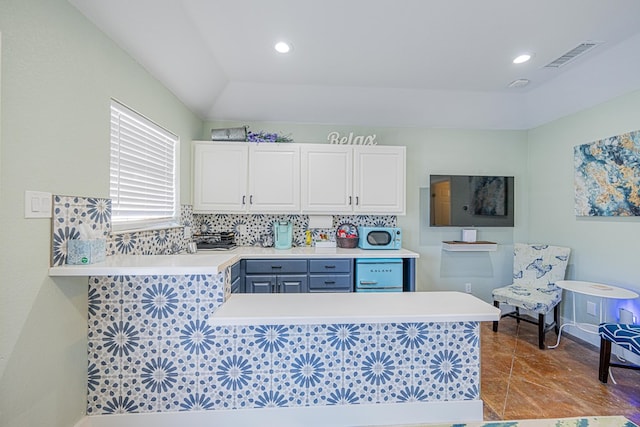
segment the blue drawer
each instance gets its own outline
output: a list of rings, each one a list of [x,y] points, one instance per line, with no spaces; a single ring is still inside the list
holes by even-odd
[[[351,273],[352,259],[310,259],[309,262],[309,271],[311,274],[318,273],[322,274],[343,273]]]
[[[245,274],[291,274],[300,273],[307,274],[307,260],[283,259],[266,260],[262,259],[260,260],[246,260],[245,269]]]
[[[350,274],[343,274],[339,275],[311,275],[309,278],[309,292],[351,292],[353,286],[352,277]]]

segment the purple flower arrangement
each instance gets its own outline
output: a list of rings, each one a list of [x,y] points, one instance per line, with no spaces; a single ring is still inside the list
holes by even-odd
[[[270,133],[262,131],[257,132],[253,132],[249,131],[247,134],[247,141],[252,142],[291,142],[292,138],[288,135],[280,135],[277,133]]]

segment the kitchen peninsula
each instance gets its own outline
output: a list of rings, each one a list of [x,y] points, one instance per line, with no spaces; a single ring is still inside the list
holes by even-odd
[[[81,266],[62,265],[50,268],[50,276],[89,276],[88,363],[88,415],[108,416],[115,413],[141,413],[206,410],[212,417],[231,411],[247,423],[275,423],[292,417],[312,426],[318,409],[323,409],[322,423],[331,420],[333,425],[376,424],[387,419],[406,423],[481,420],[483,403],[480,399],[480,355],[479,322],[497,320],[500,311],[471,295],[454,292],[231,294],[232,266],[245,259],[292,259],[319,260],[393,256],[415,262],[418,254],[407,250],[367,251],[356,249],[294,248],[282,251],[271,248],[240,247],[231,251],[173,255],[113,255],[101,263]]]

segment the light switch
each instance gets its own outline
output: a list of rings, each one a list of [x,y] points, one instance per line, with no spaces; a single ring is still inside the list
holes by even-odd
[[[52,218],[52,194],[47,192],[29,191],[25,191],[24,205],[25,209],[25,218]]]

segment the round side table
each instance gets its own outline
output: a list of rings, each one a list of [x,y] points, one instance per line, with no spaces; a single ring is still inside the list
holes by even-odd
[[[562,280],[555,283],[559,288],[572,292],[572,320],[564,323],[560,326],[556,344],[547,348],[558,348],[563,328],[569,326],[573,326],[589,333],[597,333],[597,325],[585,323],[580,323],[576,321],[576,309],[575,294],[581,294],[600,298],[599,305],[599,323],[603,323],[603,303],[604,299],[633,299],[638,298],[639,294],[633,291],[618,287],[606,284],[583,281],[569,280]],[[595,326],[595,330],[590,329]]]

